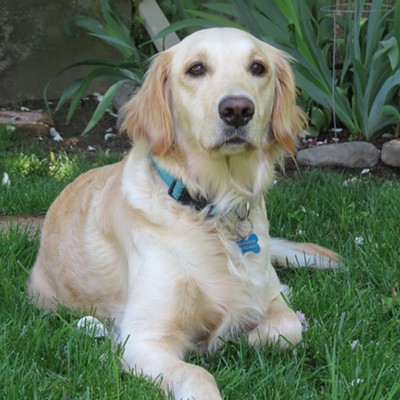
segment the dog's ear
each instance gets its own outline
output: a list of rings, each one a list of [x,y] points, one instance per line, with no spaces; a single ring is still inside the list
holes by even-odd
[[[142,137],[146,138],[150,145],[151,152],[155,155],[163,155],[169,149],[172,144],[174,136],[173,119],[170,104],[169,77],[169,70],[171,58],[171,54],[167,51],[159,54],[154,58],[150,67],[145,77],[143,85],[132,99],[126,103],[122,110],[122,115],[123,121],[121,125],[121,130],[126,131],[133,141],[137,138]]]
[[[274,137],[282,148],[290,154],[294,154],[297,135],[304,129],[307,124],[307,118],[305,114],[296,104],[296,90],[294,78],[289,62],[290,58],[287,54],[274,48],[274,58],[276,70],[275,95],[272,116],[271,126]]]

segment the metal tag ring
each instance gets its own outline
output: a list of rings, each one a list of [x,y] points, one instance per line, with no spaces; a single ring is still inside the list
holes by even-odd
[[[238,235],[241,239],[247,239],[253,231],[254,226],[253,225],[252,221],[248,218],[238,218],[237,222],[236,223],[236,231]]]

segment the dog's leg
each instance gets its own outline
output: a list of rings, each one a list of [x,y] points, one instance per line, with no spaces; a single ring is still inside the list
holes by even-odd
[[[269,305],[265,318],[256,328],[249,333],[249,343],[252,345],[260,345],[277,343],[284,348],[291,344],[295,345],[301,342],[302,336],[302,327],[299,319],[294,312],[286,304],[281,295],[278,295]]]
[[[160,270],[156,263],[143,267],[135,277],[135,281],[131,289],[131,296],[128,300],[120,327],[120,339],[126,342],[123,358],[127,367],[136,374],[146,376],[158,382],[165,391],[173,393],[175,400],[221,400],[221,396],[213,376],[203,368],[185,362],[184,358],[188,350],[192,349],[193,343],[194,315],[199,298],[199,292],[197,288],[184,280],[179,280],[174,273],[173,261],[170,256],[169,268],[170,276],[164,274],[162,279],[153,279]],[[162,257],[158,259],[168,262],[168,256]]]
[[[145,375],[159,383],[166,392],[172,392],[175,400],[221,400],[221,396],[216,383],[212,375],[204,369],[198,366],[192,365],[182,360],[182,349],[178,348],[175,342],[171,343],[164,339],[158,340],[134,340],[136,333],[132,333],[133,337],[129,339],[126,345],[124,353],[124,360],[125,366],[137,375]]]

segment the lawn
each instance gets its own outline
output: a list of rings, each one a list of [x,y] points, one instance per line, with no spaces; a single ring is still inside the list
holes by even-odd
[[[377,399],[400,399],[400,303],[395,296],[400,290],[400,261],[399,242],[400,210],[399,203],[400,191],[399,180],[394,176],[381,178],[370,175],[351,175],[347,173],[315,170],[297,173],[289,178],[279,178],[266,197],[272,235],[298,241],[313,241],[339,251],[345,260],[340,270],[281,270],[279,275],[292,289],[291,302],[295,310],[300,310],[306,315],[308,327],[303,344],[284,353],[275,348],[252,349],[245,342],[227,343],[224,352],[200,357],[194,354],[190,356],[191,361],[207,368],[215,376],[225,399],[239,400],[260,399]],[[54,314],[47,314],[34,308],[26,299],[25,282],[38,249],[39,235],[17,227],[0,233],[0,399],[95,399],[163,399],[162,393],[143,378],[133,377],[122,372],[119,361],[122,349],[114,349],[108,338],[94,339],[76,326],[82,315],[63,309]],[[77,175],[91,167],[115,161],[118,155],[103,152],[89,160],[83,155],[49,152],[39,146],[26,145],[20,136],[2,131],[0,137],[0,173],[9,173],[10,185],[0,185],[0,215],[9,214],[43,213],[62,188]]]

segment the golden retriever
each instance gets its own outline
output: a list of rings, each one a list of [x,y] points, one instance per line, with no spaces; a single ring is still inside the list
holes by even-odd
[[[140,90],[124,107],[123,129],[133,139],[133,147],[125,159],[117,164],[92,170],[79,177],[62,192],[48,211],[43,228],[39,253],[28,284],[30,296],[41,306],[52,309],[58,302],[79,310],[96,310],[96,316],[113,318],[120,333],[120,341],[125,342],[124,363],[129,370],[155,379],[162,376],[161,385],[177,399],[215,400],[222,398],[214,379],[205,369],[183,361],[189,349],[214,351],[227,339],[245,335],[252,346],[276,342],[283,347],[300,343],[302,336],[301,322],[281,296],[281,285],[271,262],[299,264],[315,260],[319,267],[336,266],[337,254],[315,245],[271,240],[263,197],[274,175],[274,165],[284,151],[293,153],[296,134],[304,128],[305,116],[295,103],[295,86],[287,55],[245,32],[230,28],[217,28],[197,32],[155,58]]]

